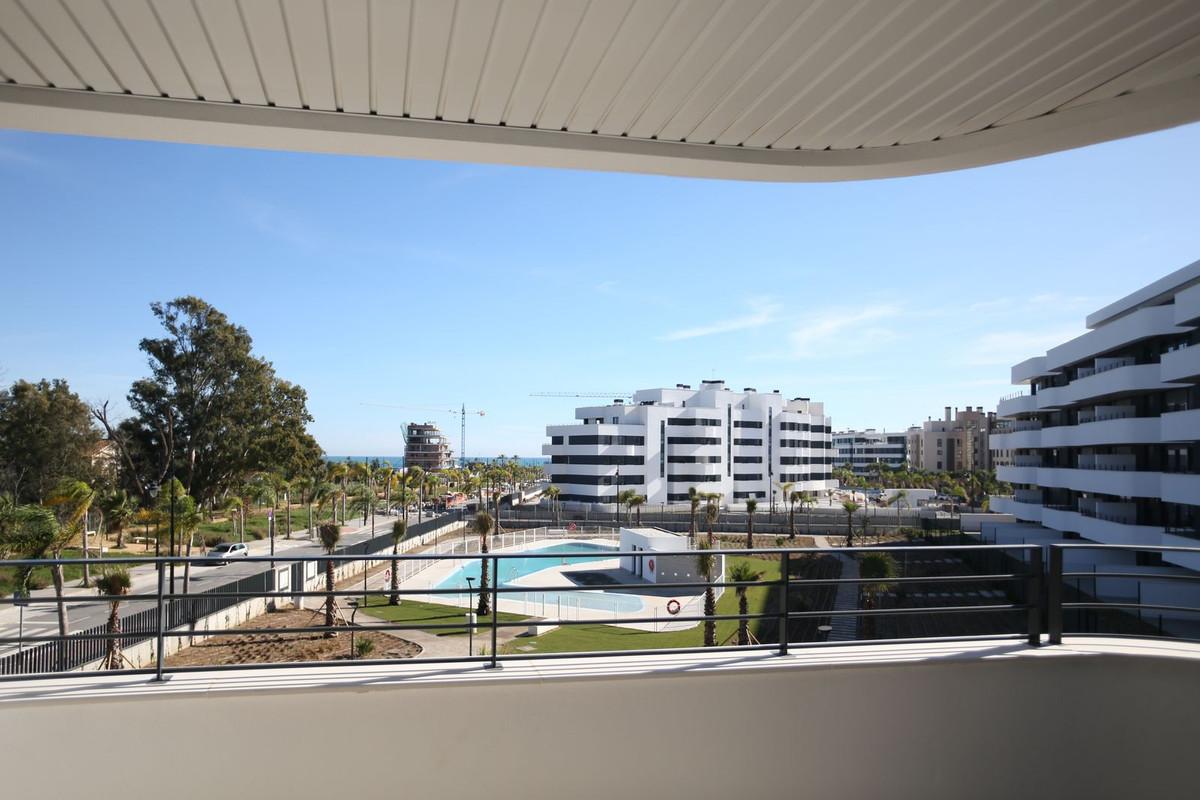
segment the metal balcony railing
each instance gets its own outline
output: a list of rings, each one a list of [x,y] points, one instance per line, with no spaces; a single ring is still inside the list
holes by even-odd
[[[729,581],[729,570],[709,581],[695,580],[668,584],[674,592],[765,589],[771,601],[762,613],[705,613],[697,601],[684,604],[672,624],[743,621],[774,631],[776,642],[722,645],[723,650],[773,651],[785,656],[794,648],[846,644],[856,639],[829,640],[828,631],[845,619],[938,618],[969,615],[972,620],[1008,619],[967,634],[967,638],[1021,638],[1033,647],[1062,641],[1065,616],[1079,620],[1081,612],[1136,611],[1176,615],[1200,612],[1200,606],[1140,603],[1119,602],[1104,602],[1080,589],[1082,578],[1197,581],[1200,575],[1189,573],[1160,576],[1118,571],[1063,572],[1064,549],[1093,549],[1200,554],[1200,548],[1071,544],[1043,546],[1024,544],[891,545],[847,548],[792,548],[692,550],[652,555],[698,557],[703,554],[776,560],[781,565],[778,579]],[[118,633],[106,624],[64,634],[13,634],[11,624],[0,625],[0,646],[18,649],[0,657],[0,676],[42,677],[96,667],[114,640],[124,649],[152,642],[151,667],[120,670],[161,680],[173,672],[303,666],[292,662],[169,667],[164,656],[168,639],[199,636],[263,636],[347,631],[345,625],[288,627],[196,629],[197,621],[258,598],[290,602],[302,597],[326,600],[392,594],[391,588],[309,589],[314,572],[319,580],[329,564],[336,569],[362,563],[412,565],[424,561],[478,561],[481,553],[423,553],[255,557],[240,561],[263,564],[266,570],[190,595],[167,588],[168,565],[210,561],[175,557],[106,559],[107,565],[158,565],[155,591],[115,596],[69,596],[72,609],[87,603],[145,605],[121,617]],[[423,630],[432,632],[467,629],[491,644],[487,654],[423,659],[423,663],[473,663],[496,668],[508,660],[591,656],[630,657],[655,654],[708,652],[708,648],[670,647],[555,653],[500,652],[500,630],[531,625],[530,620],[507,621],[493,611],[516,595],[543,592],[597,592],[595,587],[496,585],[494,581],[485,590],[493,612],[485,623],[472,618],[446,623],[405,621],[350,628],[350,632]],[[536,621],[545,626],[640,625],[662,622],[662,618],[643,614],[597,618],[558,616]],[[506,560],[541,558],[553,563],[576,557],[596,557],[595,552],[494,552],[481,555],[495,577]],[[837,558],[847,566],[837,577],[797,577],[791,568],[814,556]],[[866,555],[887,554],[905,567],[890,577],[863,577],[857,567]],[[798,590],[830,586],[839,598],[826,609],[794,604]],[[403,585],[394,592],[403,597],[462,597],[464,589]],[[796,641],[790,626],[804,620],[827,621],[821,641]],[[84,563],[78,559],[0,561],[0,567],[33,568]],[[6,597],[0,600],[0,612],[14,605],[57,603],[53,595],[33,598]],[[305,663],[324,666],[397,664],[395,659],[361,659]],[[953,565],[950,573],[910,574],[909,562]],[[621,593],[661,591],[666,584],[639,582],[620,584]],[[877,598],[901,594],[916,604],[888,606]],[[274,585],[281,571],[301,579],[287,588]],[[953,639],[944,635],[872,639],[878,641]],[[609,557],[650,557],[645,550],[605,554]],[[1131,622],[1116,632],[1154,633]],[[414,565],[404,570],[410,574],[423,571]]]

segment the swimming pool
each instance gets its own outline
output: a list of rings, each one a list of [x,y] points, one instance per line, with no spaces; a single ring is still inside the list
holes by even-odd
[[[521,558],[499,559],[499,585],[503,587],[512,586],[512,581],[551,567],[572,564],[580,564],[611,559],[617,551],[617,547],[584,542],[568,542],[530,550]],[[590,590],[582,591],[507,593],[500,599],[518,601],[528,605],[531,614],[535,609],[558,605],[624,613],[641,611],[643,604],[638,597],[626,594]],[[459,588],[468,589],[467,577],[471,578],[475,589],[479,587],[481,569],[479,560],[472,560],[455,570],[436,586],[440,589]],[[596,552],[594,556],[567,556],[559,554]]]

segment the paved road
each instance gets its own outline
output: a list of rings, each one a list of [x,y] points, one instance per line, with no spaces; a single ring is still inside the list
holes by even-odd
[[[0,611],[0,638],[17,637],[23,629],[24,636],[57,634],[57,605],[53,602],[32,604],[24,608],[23,626],[19,608],[6,604]],[[79,587],[70,582],[66,590],[68,619],[71,633],[104,624],[107,620],[109,611],[107,603],[97,602],[95,589]],[[233,562],[220,566],[191,566],[190,591],[202,592],[232,581],[269,570],[269,562]],[[324,551],[302,531],[290,540],[277,536],[275,542],[275,555],[280,556],[321,555]],[[376,515],[374,529],[351,521],[342,537],[341,544],[350,545],[388,531],[397,517]],[[151,594],[156,591],[157,577],[153,565],[131,569],[131,594]],[[121,611],[122,618],[155,605],[153,601],[130,601],[122,604]],[[270,540],[251,540],[248,547],[253,556],[270,556]],[[54,600],[53,588],[31,592],[33,598]],[[183,565],[176,565],[175,590],[182,591]],[[0,656],[17,651],[18,645],[0,645]],[[409,514],[409,523],[416,523],[416,514]],[[432,515],[424,514],[423,519],[430,519]]]

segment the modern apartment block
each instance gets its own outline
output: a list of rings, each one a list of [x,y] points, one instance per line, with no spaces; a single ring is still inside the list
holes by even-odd
[[[951,407],[946,406],[942,420],[929,419],[920,426],[911,427],[907,433],[907,454],[909,467],[929,471],[970,471],[991,469],[993,465],[992,454],[989,448],[989,435],[995,424],[995,412],[984,412],[983,407],[959,409],[955,408],[952,416]]]
[[[419,467],[426,471],[438,471],[450,468],[454,465],[448,440],[434,423],[409,423],[406,432],[405,467]]]
[[[991,507],[1071,538],[1080,537],[1100,543],[1160,545],[1194,545],[1200,534],[1200,260],[1141,289],[1087,317],[1087,333],[1012,367],[1012,382],[1029,385],[1029,392],[1006,398],[998,406],[1003,428],[992,437],[992,447],[1012,450],[1012,465],[998,469],[998,477],[1014,486],[1013,496],[992,498]],[[1163,554],[1163,560],[1200,569],[1198,559]]]
[[[718,380],[705,380],[697,390],[687,385],[635,392],[631,402],[576,408],[576,424],[546,426],[550,443],[543,446],[543,454],[550,457],[551,482],[560,488],[562,501],[586,504],[613,503],[621,490],[632,489],[645,496],[651,505],[687,502],[689,487],[708,493],[720,493],[726,502],[740,503],[750,498],[782,500],[777,484],[793,482],[795,490],[820,491],[838,486],[832,478],[833,453],[830,417],[824,415],[823,404],[802,397],[786,400],[777,392],[761,393],[750,387],[734,392]]]
[[[863,431],[849,430],[832,434],[835,453],[835,465],[848,467],[855,475],[869,475],[874,464],[881,464],[891,469],[903,468],[907,463],[907,434],[867,429]]]

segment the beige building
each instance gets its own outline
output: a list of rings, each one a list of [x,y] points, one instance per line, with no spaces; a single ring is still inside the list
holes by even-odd
[[[908,463],[911,468],[932,471],[984,470],[993,468],[993,459],[989,447],[989,435],[995,426],[995,412],[984,412],[983,407],[967,407],[962,410],[955,408],[952,416],[951,407],[946,406],[942,420],[928,420],[919,427],[911,427],[907,434]]]

